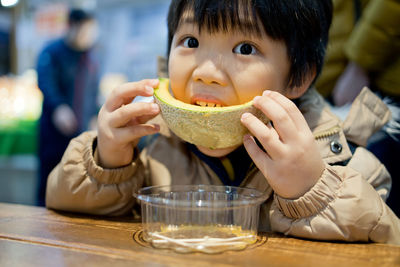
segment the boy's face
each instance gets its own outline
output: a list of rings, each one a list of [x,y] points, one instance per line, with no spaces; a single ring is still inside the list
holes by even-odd
[[[292,98],[286,85],[290,67],[285,44],[271,39],[264,32],[258,36],[249,34],[245,34],[238,30],[225,32],[222,31],[211,33],[205,29],[199,32],[197,25],[191,22],[190,15],[185,15],[173,38],[169,58],[169,74],[173,95],[179,100],[190,104],[212,106],[226,106],[242,104],[252,100],[255,96],[260,95],[266,89],[280,92],[287,97]],[[199,147],[200,151],[210,156],[221,157],[233,151],[236,147],[215,150]]]

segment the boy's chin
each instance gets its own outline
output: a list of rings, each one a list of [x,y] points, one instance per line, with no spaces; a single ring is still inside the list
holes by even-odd
[[[216,149],[212,149],[200,146],[196,146],[199,150],[199,151],[208,156],[213,157],[221,157],[225,156],[233,151],[240,146],[238,145],[239,146],[227,147],[229,148]]]

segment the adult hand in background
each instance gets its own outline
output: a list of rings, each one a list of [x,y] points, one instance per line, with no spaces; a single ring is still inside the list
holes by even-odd
[[[58,130],[64,135],[67,136],[71,135],[77,131],[78,125],[77,119],[73,111],[68,105],[64,104],[63,104],[59,106],[55,109],[55,110],[52,117],[53,123]]]
[[[357,63],[353,62],[349,62],[345,70],[339,78],[332,92],[333,100],[335,106],[342,106],[348,103],[351,103],[365,86],[369,86],[369,79],[366,73]]]

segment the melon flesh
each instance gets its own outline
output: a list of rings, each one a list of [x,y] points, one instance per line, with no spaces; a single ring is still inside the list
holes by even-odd
[[[226,148],[242,144],[244,135],[248,132],[247,128],[243,126],[240,120],[242,114],[248,112],[253,114],[265,123],[269,121],[261,111],[252,106],[252,101],[239,105],[223,107],[202,107],[185,103],[174,98],[169,91],[169,80],[161,77],[159,87],[155,89],[154,97],[161,109],[161,113],[164,120],[167,124],[170,130],[183,140],[196,145],[214,149]]]

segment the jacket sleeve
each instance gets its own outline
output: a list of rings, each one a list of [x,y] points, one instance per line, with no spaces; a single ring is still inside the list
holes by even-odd
[[[132,193],[138,188],[142,187],[143,179],[142,165],[140,161],[137,152],[134,160],[130,165],[116,169],[104,169],[96,164],[96,162],[93,151],[96,146],[96,134],[93,132],[86,132],[71,141],[63,156],[61,161],[50,174],[48,178],[46,193],[46,206],[50,208],[68,211],[86,213],[100,215],[120,215],[129,213],[134,205],[135,201]]]
[[[400,221],[382,199],[387,197],[390,187],[390,176],[384,166],[369,152],[363,148],[358,148],[348,166],[333,166],[327,165],[320,179],[309,192],[296,200],[284,199],[275,194],[273,204],[270,212],[272,229],[290,235],[306,238],[325,240],[330,240],[376,242],[400,244]],[[362,165],[363,172],[356,170]],[[369,173],[369,177],[363,177],[364,173]]]
[[[345,52],[349,59],[356,62],[364,69],[368,71],[378,71],[385,67],[391,62],[393,62],[394,56],[398,50],[398,43],[393,40],[397,39],[400,34],[399,20],[400,8],[400,0],[371,0],[363,12],[362,18],[361,19],[353,31],[345,47]]]

